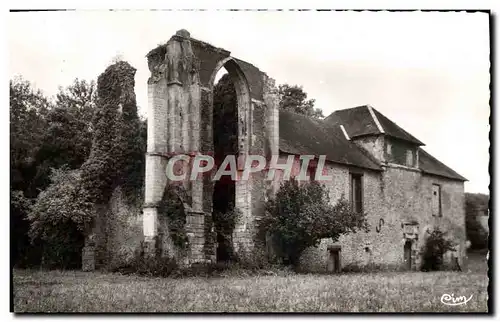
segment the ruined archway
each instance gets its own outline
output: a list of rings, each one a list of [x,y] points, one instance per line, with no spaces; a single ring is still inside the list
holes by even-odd
[[[231,158],[235,162],[238,155],[244,156],[247,151],[240,151],[244,146],[244,139],[246,130],[244,113],[248,111],[251,103],[246,79],[236,63],[229,57],[219,62],[210,80],[213,87],[213,136],[215,169],[229,170],[229,164],[224,162]],[[235,259],[233,241],[233,235],[237,221],[238,209],[245,206],[242,202],[248,200],[245,196],[247,192],[244,185],[237,182],[236,172],[230,170],[230,173],[222,176],[214,182],[212,204],[212,213],[216,242],[216,261],[221,262],[227,262]],[[216,82],[214,78],[215,74],[219,75],[223,73],[222,77]]]
[[[158,234],[158,205],[161,200],[165,186],[170,185],[164,172],[170,159],[177,154],[195,155],[200,154],[210,154],[214,151],[213,140],[213,81],[218,70],[223,66],[228,70],[234,83],[238,99],[238,154],[243,157],[251,153],[263,155],[278,154],[278,111],[276,90],[272,79],[251,64],[230,56],[230,52],[195,39],[186,30],[180,30],[167,43],[156,48],[147,55],[151,76],[148,81],[148,138],[146,162],[146,182],[143,224],[146,244],[150,244]],[[185,206],[186,216],[186,231],[193,236],[190,245],[188,263],[197,262],[215,261],[215,247],[212,222],[213,194],[214,183],[211,176],[204,175],[202,179],[192,181],[188,179],[175,183],[185,190],[190,202]],[[253,181],[236,181],[235,204],[242,215],[236,226],[233,237],[236,248],[243,246],[252,248],[254,231],[254,222],[262,207],[266,192],[266,183],[257,176]],[[184,162],[185,170],[188,164]]]

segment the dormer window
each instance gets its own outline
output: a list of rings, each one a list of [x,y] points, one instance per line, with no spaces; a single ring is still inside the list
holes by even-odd
[[[386,162],[396,164],[408,167],[416,167],[417,162],[416,155],[417,151],[417,147],[407,142],[401,140],[391,139],[386,139],[385,152]]]

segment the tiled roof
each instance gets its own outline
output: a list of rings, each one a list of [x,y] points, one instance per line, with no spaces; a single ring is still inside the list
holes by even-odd
[[[282,152],[293,154],[306,155],[325,155],[328,161],[370,169],[377,170],[381,170],[379,163],[365,151],[354,143],[346,139],[339,126],[333,127],[327,124],[322,120],[313,119],[309,117],[286,111],[279,111],[279,122],[280,140],[279,145]]]
[[[467,179],[460,175],[456,172],[441,162],[424,150],[420,148],[419,151],[419,168],[425,173],[436,175],[444,177],[461,181],[467,181]]]
[[[332,125],[343,125],[350,137],[354,137],[368,135],[374,135],[383,134],[407,141],[419,145],[424,145],[422,142],[414,137],[374,108],[367,105],[335,111],[326,118],[324,121]]]
[[[423,143],[404,130],[375,109],[367,106],[361,106],[334,112],[324,120],[313,119],[308,117],[290,112],[280,111],[280,150],[285,153],[298,154],[326,155],[327,160],[334,162],[362,167],[381,171],[380,163],[371,155],[351,141],[347,139],[341,129],[342,124],[350,138],[366,135],[376,135],[383,134],[414,143],[416,145],[423,145]],[[424,173],[461,181],[468,180],[438,160],[423,149],[419,148],[419,167]]]

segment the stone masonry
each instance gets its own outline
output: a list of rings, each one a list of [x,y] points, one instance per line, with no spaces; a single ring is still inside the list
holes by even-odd
[[[166,179],[167,162],[176,155],[210,155],[214,152],[213,132],[213,90],[216,74],[223,67],[228,71],[237,94],[238,132],[238,170],[242,172],[245,158],[250,154],[264,156],[269,161],[272,156],[279,156],[278,164],[285,164],[289,155],[329,155],[324,168],[334,181],[324,182],[329,190],[331,202],[335,202],[343,196],[349,199],[352,185],[351,175],[361,176],[363,210],[367,215],[370,231],[343,236],[337,241],[323,240],[319,246],[306,250],[301,259],[302,268],[309,271],[336,271],[349,267],[377,267],[389,269],[418,269],[420,262],[420,251],[430,230],[438,226],[459,246],[455,255],[461,267],[465,266],[465,240],[464,178],[455,173],[448,176],[421,170],[420,163],[429,162],[431,156],[419,149],[420,142],[403,141],[386,134],[378,120],[382,120],[386,129],[394,130],[394,125],[370,107],[363,112],[376,121],[368,133],[356,136],[356,129],[351,128],[347,135],[345,119],[339,118],[343,124],[333,123],[330,128],[324,122],[288,115],[278,110],[278,95],[274,80],[249,63],[230,56],[230,52],[195,39],[185,30],[180,30],[165,44],[150,51],[147,56],[151,76],[148,81],[148,123],[144,202],[142,212],[139,204],[130,204],[119,187],[115,189],[108,204],[102,206],[99,218],[107,218],[106,223],[97,220],[83,250],[83,270],[119,266],[135,257],[142,241],[146,256],[160,255],[176,258],[180,265],[216,262],[216,244],[213,237],[212,203],[214,187],[213,172],[191,181],[188,163],[180,160],[175,163],[187,174],[185,180],[173,182]],[[277,166],[252,174],[251,180],[235,180],[235,206],[241,213],[233,233],[232,239],[235,252],[249,254],[256,248],[257,226],[267,199],[275,194],[280,185],[280,180],[269,181],[264,179],[269,170],[276,170],[280,179],[283,171]],[[182,205],[186,219],[185,231],[188,240],[186,249],[177,249],[170,235],[168,222],[161,211],[161,204],[168,188],[172,190]],[[435,186],[440,188],[440,216],[434,216],[433,198]],[[128,89],[133,91],[133,77],[129,78]],[[344,132],[333,133],[335,125]],[[434,160],[438,167],[447,167]],[[270,245],[263,245],[272,252]]]
[[[180,30],[164,45],[157,47],[147,55],[151,76],[148,81],[148,139],[146,161],[145,203],[143,211],[143,227],[145,242],[148,252],[152,254],[156,246],[168,242],[168,229],[160,228],[157,209],[167,185],[174,186],[179,197],[182,201],[187,218],[186,230],[189,239],[188,254],[182,261],[186,264],[215,261],[215,251],[206,251],[216,246],[209,244],[206,233],[212,231],[211,227],[213,182],[207,175],[197,180],[189,181],[189,174],[183,182],[169,182],[165,176],[168,159],[177,154],[187,154],[193,156],[199,154],[209,154],[213,152],[213,135],[212,120],[214,79],[220,68],[224,67],[230,75],[237,93],[238,113],[239,122],[238,127],[239,160],[251,153],[269,156],[278,154],[278,110],[276,90],[273,80],[251,64],[230,56],[230,52],[195,39],[185,30]],[[235,206],[241,211],[242,215],[234,230],[233,241],[236,252],[242,247],[251,248],[253,244],[254,212],[261,207],[270,184],[262,182],[236,181],[236,191]],[[158,236],[162,236],[163,242],[158,243]],[[254,189],[255,185],[265,189]],[[242,163],[237,166],[242,170]],[[188,169],[186,163],[183,169]]]
[[[405,269],[404,249],[406,242],[411,243],[411,270],[418,270],[421,262],[420,252],[429,232],[436,226],[447,233],[447,237],[458,245],[457,254],[460,266],[464,269],[466,255],[465,248],[466,237],[465,228],[464,189],[463,182],[423,173],[418,169],[387,163],[381,172],[362,170],[363,198],[363,208],[367,214],[370,232],[359,232],[355,234],[343,236],[335,243],[330,240],[323,240],[319,247],[308,249],[301,260],[302,268],[309,271],[323,271],[327,270],[330,253],[328,249],[335,245],[341,250],[340,254],[342,267],[355,267],[359,268],[374,267],[385,269]],[[330,191],[331,202],[335,202],[343,195],[349,199],[349,177],[351,171],[361,171],[348,166],[332,163],[327,164],[328,173],[333,175],[334,181],[326,183]],[[442,201],[442,217],[433,216],[431,209],[431,196],[433,183],[441,185]],[[363,140],[363,145],[375,155],[380,156],[381,147],[376,144],[366,145],[367,140]],[[372,141],[383,145],[383,138],[380,137]],[[451,264],[449,254],[444,260]]]

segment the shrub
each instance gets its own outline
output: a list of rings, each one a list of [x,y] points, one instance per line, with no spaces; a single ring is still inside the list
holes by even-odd
[[[85,228],[94,218],[93,204],[87,201],[88,194],[82,186],[80,171],[76,170],[68,170],[64,168],[52,171],[51,178],[52,182],[47,189],[40,193],[28,216],[30,223],[29,236],[33,242],[42,244],[43,252],[43,264],[50,267],[71,268],[79,267],[81,263],[81,251],[84,242],[83,233]]]
[[[172,275],[178,272],[179,268],[177,263],[175,259],[168,257],[142,257],[132,264],[135,272],[140,275],[159,277],[167,277]]]
[[[136,274],[151,277],[166,277],[177,274],[179,270],[179,267],[176,260],[170,257],[163,257],[158,253],[153,256],[145,256],[144,251],[144,246],[142,243],[141,246],[137,248],[131,261],[126,263],[123,262],[112,267],[110,271],[126,274]]]
[[[218,258],[224,261],[232,261],[236,259],[234,252],[232,241],[232,236],[236,223],[241,215],[241,212],[231,204],[230,204],[227,211],[223,212],[218,211],[214,211],[213,216],[213,224],[217,240],[218,245],[217,252],[217,258]]]
[[[299,183],[293,179],[282,184],[274,199],[270,199],[266,205],[266,213],[259,226],[259,230],[267,232],[272,235],[272,241],[276,246],[277,256],[281,258],[283,263],[297,267],[302,252],[309,247],[318,245],[323,238],[330,238],[336,241],[341,235],[353,233],[359,230],[369,231],[365,214],[352,211],[348,201],[343,197],[334,205],[330,204],[327,190],[324,185],[315,182]]]
[[[427,238],[422,251],[422,264],[421,271],[434,271],[443,269],[443,256],[446,252],[451,251],[455,251],[455,249],[452,242],[446,239],[445,238],[445,233],[441,231],[437,226],[430,234],[431,235]]]
[[[267,254],[263,248],[256,244],[250,251],[241,244],[238,248],[238,252],[235,257],[236,257],[236,263],[243,268],[253,270],[267,269],[271,266]]]

